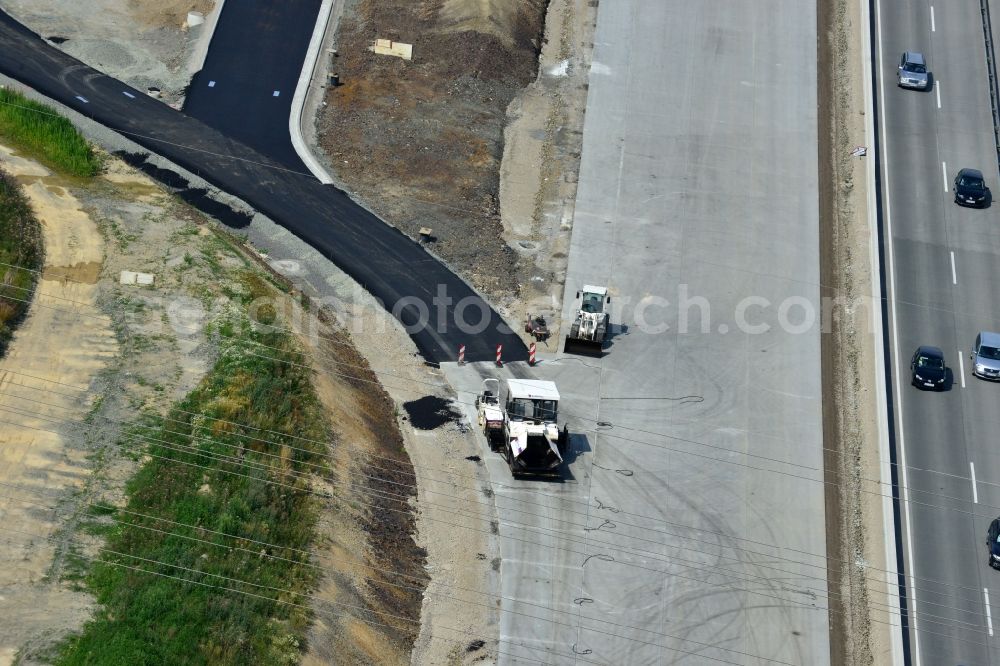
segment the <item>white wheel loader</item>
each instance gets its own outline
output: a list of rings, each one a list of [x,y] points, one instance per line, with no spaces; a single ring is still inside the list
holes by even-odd
[[[578,291],[576,297],[579,301],[579,306],[564,345],[564,353],[600,354],[610,326],[609,315],[604,306],[610,303],[610,298],[607,294],[607,288],[602,286],[584,285],[581,291]]]

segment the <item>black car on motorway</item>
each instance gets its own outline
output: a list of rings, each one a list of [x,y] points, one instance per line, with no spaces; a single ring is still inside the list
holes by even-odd
[[[924,389],[931,389],[940,390],[945,388],[948,372],[942,351],[938,348],[931,346],[920,346],[915,352],[911,360],[912,385]]]
[[[989,206],[991,201],[991,193],[985,182],[983,175],[978,169],[964,168],[958,172],[954,182],[955,203],[966,206],[981,207]]]
[[[987,538],[988,562],[991,567],[996,568],[1000,568],[1000,516],[992,521],[987,531]]]

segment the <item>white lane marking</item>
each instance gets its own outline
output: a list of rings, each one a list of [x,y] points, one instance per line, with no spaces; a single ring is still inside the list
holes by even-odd
[[[973,499],[974,503],[978,503],[978,496],[976,480],[974,463],[970,460],[970,470],[973,495]]]
[[[942,108],[941,99],[940,84],[940,80],[935,78],[934,83],[936,95],[937,108],[939,109]]]
[[[216,83],[216,81],[212,80],[208,82],[208,87],[213,88],[215,87]]]
[[[135,99],[135,95],[132,94],[126,91],[123,91],[123,95],[124,95],[131,99]]]
[[[943,179],[944,191],[947,192],[949,191],[948,184],[948,178],[946,162],[942,161],[942,169]]]
[[[910,617],[913,640],[913,665],[917,666],[921,665],[920,634],[918,630],[917,605],[912,538],[912,524],[909,497],[909,492],[904,433],[900,365],[895,294],[893,236],[891,219],[889,170],[883,163],[884,203],[886,232],[886,246],[889,266],[887,276],[891,317],[893,359],[895,367],[895,392],[897,399],[898,438],[900,457],[900,465],[906,533],[907,557],[909,564],[909,584],[906,591],[912,610]],[[883,155],[889,155],[887,146],[888,138],[885,126],[885,87],[884,76],[879,76],[880,95],[883,111],[880,115]],[[878,63],[885,63],[882,39],[881,8],[881,0],[876,0],[876,22],[878,38]]]
[[[931,31],[934,32],[936,31],[935,18],[934,7],[930,6]]]
[[[965,375],[964,370],[964,360],[962,350],[958,350],[959,362],[961,385],[962,389],[966,387]]]
[[[273,90],[273,97],[278,97],[280,96],[280,92],[279,90],[275,90],[274,92]]]
[[[89,103],[87,99],[85,97],[78,95],[77,94],[76,99],[77,99],[84,103]]]
[[[950,251],[951,266],[951,270],[953,282],[954,285],[957,285],[957,279],[955,259],[954,251]]]
[[[988,630],[989,636],[994,636],[993,627],[991,615],[991,611],[989,598],[989,594],[987,588],[983,588],[984,597]]]

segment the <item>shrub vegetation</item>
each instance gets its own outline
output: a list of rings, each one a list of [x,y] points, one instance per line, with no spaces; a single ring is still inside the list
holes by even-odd
[[[15,328],[26,312],[37,282],[38,273],[43,263],[43,246],[40,226],[19,183],[10,174],[0,171],[0,357],[4,353]]]
[[[65,643],[57,661],[62,664],[297,664],[309,622],[309,593],[318,581],[315,568],[307,564],[320,500],[308,491],[311,474],[327,475],[325,445],[331,435],[309,374],[287,333],[253,330],[245,318],[233,316],[226,322],[238,339],[223,338],[221,355],[201,384],[162,418],[147,419],[122,438],[124,450],[138,454],[144,462],[127,487],[127,504],[107,530],[104,549],[85,580],[101,606],[79,635]],[[248,274],[238,292],[246,304],[269,289],[261,278]]]

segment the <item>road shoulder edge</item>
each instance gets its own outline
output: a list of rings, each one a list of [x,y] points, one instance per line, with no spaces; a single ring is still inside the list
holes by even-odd
[[[293,98],[289,120],[289,132],[294,149],[300,158],[313,175],[324,184],[333,184],[333,179],[310,149],[302,134],[303,112],[306,105],[306,98],[316,80],[316,71],[320,60],[319,56],[334,14],[335,0],[323,0],[312,35]]]
[[[870,233],[869,244],[871,267],[871,293],[875,356],[876,405],[877,409],[880,477],[880,487],[893,489],[892,458],[890,447],[888,400],[887,392],[889,379],[885,362],[886,356],[882,310],[881,276],[883,272],[879,247],[879,210],[877,201],[878,189],[876,178],[879,161],[874,149],[871,158],[866,165],[867,212]],[[859,0],[861,14],[864,78],[865,135],[867,144],[875,148],[879,145],[876,139],[876,113],[874,85],[871,0]],[[894,517],[894,493],[882,493],[882,521],[885,556],[886,595],[889,614],[902,618],[899,595],[896,581],[890,580],[897,567],[898,558]],[[893,664],[904,664],[904,654],[901,631],[890,631],[890,653]],[[887,244],[892,238],[885,238]]]

